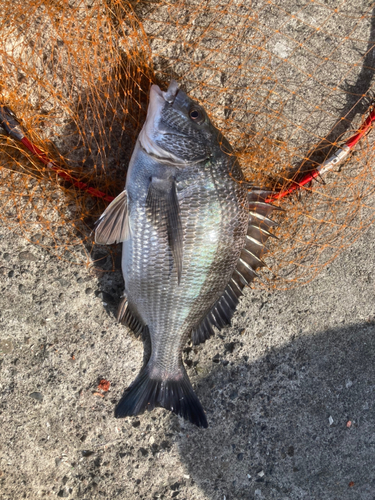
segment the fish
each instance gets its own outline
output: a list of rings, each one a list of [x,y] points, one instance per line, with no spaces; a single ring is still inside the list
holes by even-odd
[[[137,415],[158,406],[169,410],[200,427],[207,427],[208,423],[205,412],[191,384],[182,360],[182,351],[189,337],[194,345],[202,343],[230,323],[244,289],[257,275],[256,270],[265,265],[262,258],[268,250],[266,243],[276,223],[269,217],[276,207],[267,202],[269,191],[258,188],[249,188],[233,149],[220,131],[212,123],[203,107],[180,88],[175,80],[171,80],[167,90],[163,92],[157,84],[151,86],[146,120],[138,137],[130,160],[124,189],[106,209],[95,225],[95,243],[104,245],[122,243],[122,269],[125,285],[124,294],[119,307],[117,319],[134,331],[150,339],[151,351],[137,377],[125,392],[115,410],[115,416],[119,418]]]

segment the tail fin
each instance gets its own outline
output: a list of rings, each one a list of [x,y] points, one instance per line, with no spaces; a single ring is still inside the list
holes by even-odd
[[[163,379],[150,378],[148,364],[139,374],[135,380],[128,389],[121,400],[116,407],[115,414],[116,418],[120,418],[143,413],[147,408],[150,412],[156,406],[160,406],[177,414],[188,420],[199,427],[206,427],[208,426],[204,410],[193,389],[187,374],[183,366],[181,368],[182,372],[182,376],[179,380],[171,379],[161,380]]]

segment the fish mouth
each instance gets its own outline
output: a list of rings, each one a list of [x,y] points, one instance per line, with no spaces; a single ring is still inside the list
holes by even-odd
[[[178,84],[173,78],[170,83],[166,92],[163,92],[164,96],[164,98],[169,104],[173,104],[179,90],[178,85]]]
[[[161,97],[163,100],[171,105],[173,105],[175,99],[179,90],[177,81],[173,79],[172,79],[169,84],[167,91],[161,91],[160,87],[157,85],[152,85],[150,93],[150,102]]]
[[[161,142],[164,135],[169,133],[169,130],[164,127],[161,122],[161,115],[165,106],[172,106],[179,92],[178,83],[172,79],[168,87],[167,91],[161,91],[158,85],[152,85],[150,91],[150,99],[145,123],[138,137],[141,147],[149,154],[159,159],[168,163],[173,162],[174,165],[182,164],[186,163],[172,153],[163,149],[157,142]],[[179,135],[175,130],[173,135]]]

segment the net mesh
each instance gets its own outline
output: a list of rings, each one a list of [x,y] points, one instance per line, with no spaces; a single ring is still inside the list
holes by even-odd
[[[278,1],[206,0],[62,1],[21,0],[5,3],[0,14],[0,103],[9,106],[19,118],[25,135],[66,173],[114,197],[123,189],[128,161],[146,115],[150,84],[157,82],[164,90],[173,77],[188,93],[202,104],[215,124],[231,142],[249,183],[272,189],[282,189],[301,172],[312,170],[329,157],[360,126],[371,104],[375,69],[374,53],[375,31],[374,5],[359,0],[319,2],[308,0]],[[276,233],[280,240],[271,245],[270,272],[265,274],[270,286],[285,287],[310,280],[366,229],[375,217],[372,206],[374,147],[371,133],[362,139],[345,162],[296,194],[277,202],[285,211],[278,214],[280,226]],[[59,177],[56,171],[42,163],[15,139],[0,134],[0,219],[5,226],[53,252],[58,257],[81,265],[95,261],[95,246],[90,235],[94,222],[106,206],[104,201],[81,191]]]

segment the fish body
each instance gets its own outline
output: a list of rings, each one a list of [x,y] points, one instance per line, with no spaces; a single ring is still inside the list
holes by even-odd
[[[210,121],[203,109],[178,88],[173,79],[166,93],[154,85],[151,89],[147,119],[139,136],[129,166],[125,189],[107,209],[99,220],[96,229],[96,242],[101,243],[123,242],[122,267],[125,284],[125,294],[119,310],[119,319],[136,331],[143,332],[151,337],[151,356],[118,405],[116,415],[120,417],[139,414],[158,405],[177,413],[199,426],[207,427],[207,421],[202,407],[190,383],[182,362],[182,350],[190,335],[196,344],[213,335],[213,326],[219,329],[230,322],[243,288],[255,275],[254,269],[260,266],[265,240],[268,236],[270,206],[264,203],[259,194],[249,200],[248,191],[239,165],[230,145]],[[257,239],[247,235],[251,221],[250,209],[255,207],[256,221],[263,220],[254,226],[263,237]],[[250,266],[244,254],[248,238],[257,241]]]

